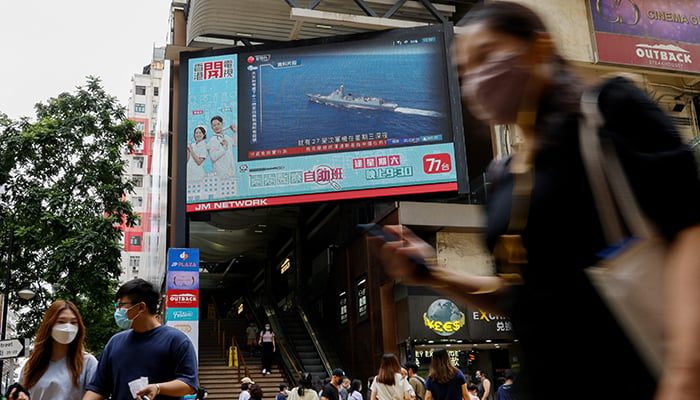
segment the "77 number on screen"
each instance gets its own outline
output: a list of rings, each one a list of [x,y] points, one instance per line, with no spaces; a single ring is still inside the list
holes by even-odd
[[[424,172],[428,174],[442,173],[446,173],[452,171],[452,165],[451,158],[450,154],[446,153],[435,154],[425,155],[423,158],[423,164]]]

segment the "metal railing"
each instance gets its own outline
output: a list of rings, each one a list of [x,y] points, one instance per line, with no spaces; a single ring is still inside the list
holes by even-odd
[[[230,351],[235,351],[235,357],[237,358],[238,362],[236,366],[238,371],[238,376],[249,376],[249,369],[247,363],[233,332],[230,336],[230,348],[229,345],[229,341],[227,338],[227,331],[221,326],[222,319],[216,319],[216,327],[217,343],[222,347],[220,348],[222,357],[227,360],[227,366],[232,367],[230,358],[234,356]],[[240,374],[243,372],[243,375]],[[242,367],[243,371],[241,371]]]

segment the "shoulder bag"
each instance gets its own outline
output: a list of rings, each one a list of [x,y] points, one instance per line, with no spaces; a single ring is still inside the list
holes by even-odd
[[[664,267],[667,251],[667,244],[640,209],[612,143],[602,142],[598,132],[604,121],[598,106],[598,91],[588,91],[582,96],[581,107],[583,115],[580,121],[579,137],[582,157],[608,246],[602,258],[596,265],[586,268],[588,277],[654,376],[659,377],[662,371],[664,356]]]

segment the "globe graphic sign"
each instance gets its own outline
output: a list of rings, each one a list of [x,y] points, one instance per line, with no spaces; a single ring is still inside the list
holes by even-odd
[[[465,315],[459,310],[458,306],[451,301],[446,299],[438,299],[431,303],[427,311],[423,316],[425,326],[437,334],[443,336],[449,336],[455,333],[465,325]]]

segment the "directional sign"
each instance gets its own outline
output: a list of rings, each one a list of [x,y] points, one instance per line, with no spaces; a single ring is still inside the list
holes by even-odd
[[[29,344],[29,340],[25,338],[17,338],[15,339],[9,339],[0,341],[0,359],[5,359],[12,358],[21,357],[25,356]]]

